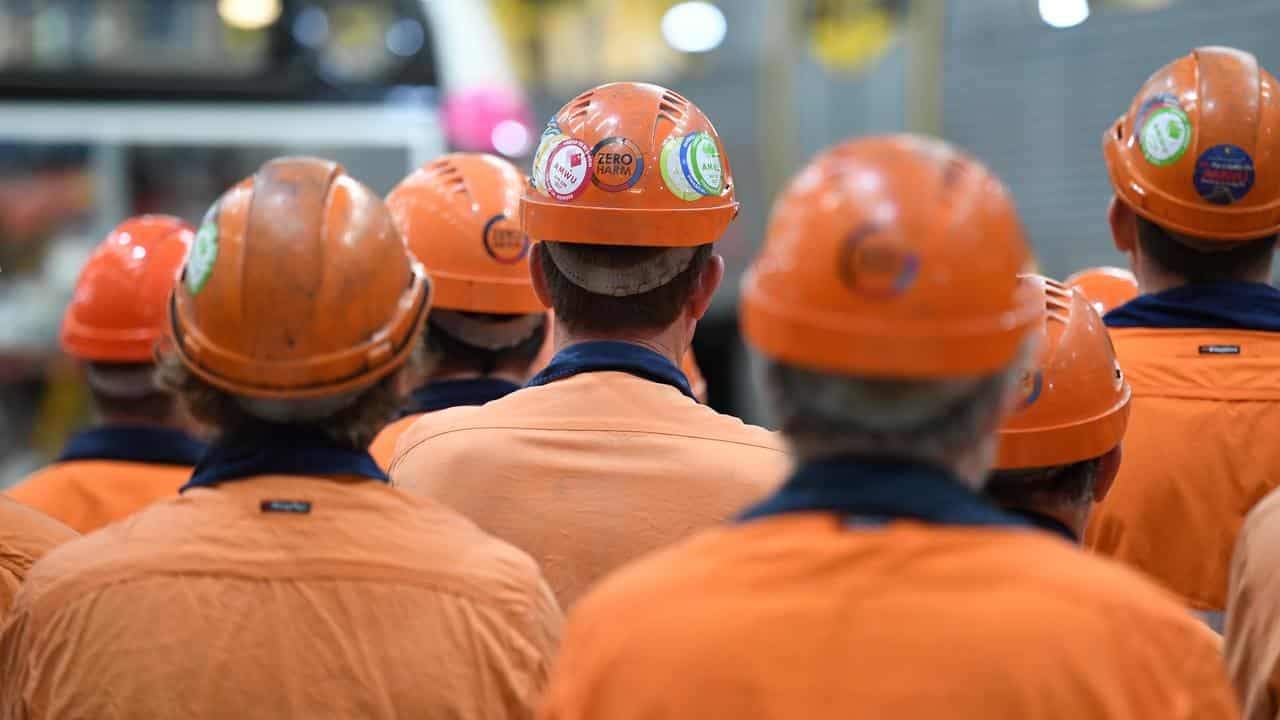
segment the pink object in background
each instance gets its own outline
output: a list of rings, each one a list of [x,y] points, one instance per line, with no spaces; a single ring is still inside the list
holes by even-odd
[[[530,111],[525,101],[515,90],[497,87],[475,87],[450,94],[443,103],[442,112],[447,137],[451,146],[456,150],[474,152],[498,152],[511,158],[528,154],[532,139]]]

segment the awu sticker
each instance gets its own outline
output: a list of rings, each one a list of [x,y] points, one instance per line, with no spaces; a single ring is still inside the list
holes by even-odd
[[[194,238],[188,257],[184,275],[188,289],[193,296],[199,294],[205,286],[213,271],[219,252],[218,206],[216,202],[207,212],[203,221]]]
[[[548,151],[543,174],[547,194],[556,200],[569,201],[577,198],[585,189],[592,172],[593,164],[591,149],[582,141],[575,138],[567,138],[562,140]]]

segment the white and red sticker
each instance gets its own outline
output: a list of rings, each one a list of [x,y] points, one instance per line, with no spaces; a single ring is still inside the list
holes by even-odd
[[[571,201],[580,196],[585,189],[592,174],[593,162],[591,148],[584,142],[575,138],[567,138],[554,145],[547,153],[543,175],[546,193],[558,201]]]

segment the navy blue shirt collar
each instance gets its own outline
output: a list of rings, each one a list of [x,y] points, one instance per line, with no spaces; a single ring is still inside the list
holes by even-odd
[[[482,405],[520,389],[519,385],[504,379],[489,377],[434,381],[422,386],[412,392],[409,403],[402,412],[401,416],[433,412],[455,406],[471,406]]]
[[[1028,510],[1010,508],[1006,511],[1023,519],[1033,526],[1054,534],[1058,535],[1074,544],[1080,544],[1080,539],[1072,529],[1058,519],[1048,515]]]
[[[1108,327],[1124,328],[1199,329],[1245,330],[1280,332],[1280,290],[1266,284],[1225,282],[1184,285],[1158,293],[1142,295],[1110,311],[1103,319]]]
[[[1000,509],[982,496],[965,487],[957,477],[942,468],[913,462],[851,457],[845,456],[812,461],[801,465],[774,495],[742,514],[740,520],[747,521],[789,513],[826,512],[844,516],[856,523],[881,523],[901,519],[912,519],[939,525],[961,525],[1026,527],[1025,521]]]
[[[645,347],[632,343],[616,341],[590,341],[575,344],[564,348],[556,354],[546,368],[529,380],[526,387],[540,386],[581,373],[604,371],[616,371],[625,372],[651,381],[671,385],[690,398],[697,401],[683,372],[665,357]]]
[[[244,433],[220,440],[211,446],[189,480],[179,491],[264,475],[324,476],[357,476],[385,482],[390,480],[367,452],[341,447],[315,428],[293,425],[260,424],[256,426],[252,435]]]
[[[182,466],[194,466],[199,462],[205,450],[205,445],[179,430],[144,426],[104,426],[79,432],[70,438],[56,462],[91,460],[115,461]]]

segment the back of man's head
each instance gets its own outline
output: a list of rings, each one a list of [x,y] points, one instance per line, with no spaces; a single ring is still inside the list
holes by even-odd
[[[1044,300],[1016,278],[1031,258],[1008,190],[984,167],[940,141],[913,136],[891,136],[850,141],[826,151],[801,171],[776,202],[764,249],[743,282],[742,323],[747,342],[770,360],[769,395],[787,436],[805,460],[821,455],[852,454],[910,460],[948,467],[976,486],[983,481],[994,450],[994,433]]]

